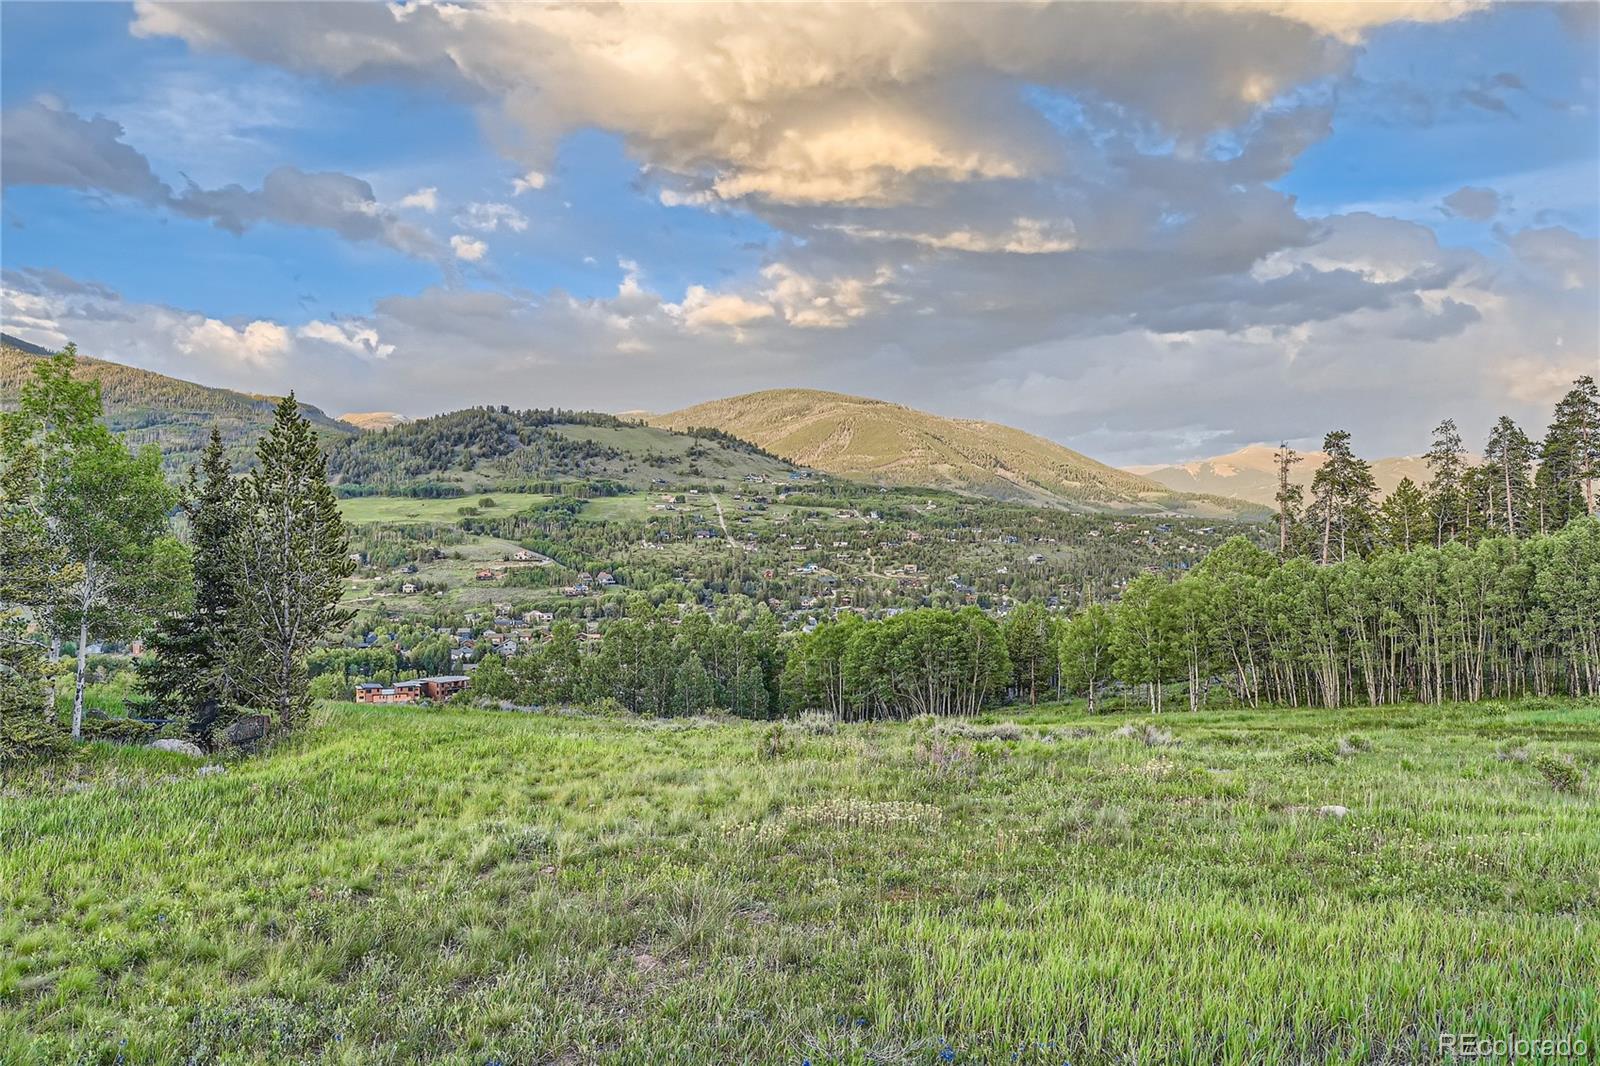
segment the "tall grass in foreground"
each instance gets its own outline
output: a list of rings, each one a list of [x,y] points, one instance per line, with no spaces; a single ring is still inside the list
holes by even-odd
[[[616,720],[328,706],[321,722],[291,744],[206,777],[181,756],[96,745],[74,766],[7,782],[0,798],[0,1063],[833,1062],[1318,1063],[1435,1061],[1439,1032],[1581,1037],[1598,1046],[1600,708],[1565,701],[1323,712],[1233,712],[1172,716],[1150,731],[1056,707],[1030,713],[1017,729],[943,731],[919,723],[796,730],[775,746],[766,724]],[[1553,789],[1532,763],[1542,753],[1571,758],[1583,780],[1575,793]],[[1334,754],[1306,760],[1307,744]]]

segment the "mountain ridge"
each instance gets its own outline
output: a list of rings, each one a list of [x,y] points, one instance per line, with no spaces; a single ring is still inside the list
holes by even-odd
[[[647,416],[646,423],[672,429],[713,428],[750,442],[789,461],[838,476],[883,485],[950,489],[1019,502],[1083,509],[1140,511],[1167,510],[1222,514],[1238,507],[1231,502],[1176,493],[1152,480],[1106,465],[1046,438],[997,423],[936,415],[889,401],[815,389],[792,388],[763,390],[709,401],[672,412]]]
[[[1174,491],[1193,492],[1227,497],[1273,507],[1277,490],[1277,474],[1273,456],[1278,446],[1267,444],[1252,444],[1226,454],[1175,464],[1152,464],[1124,467],[1128,472],[1148,478]],[[1387,495],[1406,477],[1421,487],[1429,476],[1425,460],[1421,455],[1388,457],[1369,461],[1381,495]],[[1316,471],[1327,458],[1321,451],[1299,452],[1303,460],[1292,467],[1291,482],[1308,488]]]

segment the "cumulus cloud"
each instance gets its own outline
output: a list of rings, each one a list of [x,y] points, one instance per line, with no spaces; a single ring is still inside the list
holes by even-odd
[[[619,131],[642,160],[697,179],[719,198],[794,204],[904,202],[928,181],[978,181],[1051,173],[1063,162],[1040,148],[1047,126],[1022,90],[1035,86],[1092,103],[1105,100],[1190,143],[1239,124],[1285,91],[1341,71],[1361,34],[1385,22],[1456,17],[1465,4],[1201,4],[929,5],[875,8],[868,17],[849,5],[409,6],[349,11],[305,5],[293,19],[268,6],[146,3],[138,4],[135,33],[181,37],[195,47],[234,51],[259,61],[354,82],[393,79],[443,86],[489,103],[521,132],[513,150],[535,163],[549,160],[564,132],[588,126]]]
[[[641,167],[640,190],[672,208],[754,216],[773,230],[762,265],[716,279],[683,278],[682,298],[655,293],[636,264],[624,261],[616,293],[598,297],[443,287],[378,300],[362,319],[297,326],[268,376],[300,369],[330,389],[333,406],[425,411],[484,399],[480,382],[494,378],[510,401],[656,410],[750,387],[808,383],[1021,424],[1111,460],[1165,459],[1204,440],[1220,450],[1259,439],[1303,438],[1340,423],[1373,453],[1417,449],[1416,426],[1453,414],[1469,427],[1501,411],[1536,424],[1553,388],[1595,357],[1595,242],[1564,228],[1502,229],[1530,199],[1516,186],[1467,187],[1414,212],[1496,222],[1501,248],[1446,248],[1429,227],[1359,210],[1307,218],[1280,182],[1354,94],[1367,102],[1405,87],[1357,84],[1350,71],[1363,39],[1384,23],[1437,21],[1472,14],[1473,4],[1272,2],[1231,4],[899,5],[864,10],[850,5],[214,5],[138,3],[134,30],[344,83],[401,82],[469,101],[516,174],[512,196],[541,188],[563,138],[582,128],[614,133]],[[242,221],[267,217],[266,182],[242,203],[165,189],[112,126],[95,128],[52,159],[23,159],[57,183]],[[33,329],[93,338],[148,359],[192,313],[71,293],[21,277],[13,312]],[[1503,113],[1522,88],[1514,74],[1486,73],[1469,84],[1383,104],[1401,117]],[[483,234],[522,231],[528,219],[508,203],[462,207],[445,254],[473,263],[487,256]],[[301,179],[299,200],[362,207],[362,190]]]
[[[432,213],[437,210],[438,204],[437,187],[424,187],[402,198],[399,202],[401,207],[413,208]]]
[[[413,257],[426,258],[437,254],[437,244],[427,232],[400,220],[379,204],[368,182],[339,172],[308,173],[291,166],[280,166],[267,174],[258,190],[234,184],[208,190],[190,182],[179,192],[155,175],[145,155],[123,141],[122,126],[102,115],[86,119],[53,101],[39,100],[7,110],[0,125],[0,182],[5,186],[48,185],[125,198],[208,222],[237,235],[263,223],[328,229],[351,241],[375,241]]]
[[[477,262],[483,259],[487,252],[486,242],[460,234],[450,237],[450,245],[454,254],[458,259],[469,262]]]

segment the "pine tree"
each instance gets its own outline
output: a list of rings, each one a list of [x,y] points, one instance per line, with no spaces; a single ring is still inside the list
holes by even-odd
[[[1278,474],[1278,487],[1275,497],[1278,509],[1279,541],[1279,557],[1286,557],[1289,552],[1291,530],[1298,526],[1301,517],[1300,512],[1303,502],[1303,490],[1301,486],[1290,482],[1290,469],[1304,458],[1283,441],[1273,456]]]
[[[1428,503],[1434,518],[1436,547],[1442,547],[1446,541],[1457,539],[1462,533],[1466,497],[1464,481],[1463,441],[1454,420],[1446,418],[1434,429],[1432,445],[1424,457],[1431,475],[1427,490]]]
[[[1353,454],[1348,431],[1337,430],[1326,434],[1323,444],[1326,460],[1313,477],[1312,488],[1313,499],[1312,514],[1321,527],[1320,564],[1325,565],[1332,561],[1333,536],[1337,531],[1338,559],[1345,560],[1353,549],[1357,555],[1364,554],[1371,524],[1372,498],[1377,492],[1369,464]]]
[[[140,685],[155,712],[184,719],[190,732],[206,742],[235,709],[237,665],[229,651],[234,643],[230,630],[238,594],[230,567],[229,542],[239,529],[238,485],[231,473],[220,431],[214,427],[198,468],[192,468],[184,508],[189,518],[193,596],[186,610],[162,619],[148,638],[149,652],[137,664]]]
[[[1490,516],[1489,527],[1502,530],[1511,537],[1527,532],[1532,492],[1530,473],[1533,457],[1533,445],[1529,438],[1509,417],[1501,416],[1492,430],[1484,451],[1483,477],[1479,481],[1485,491]]]
[[[1435,535],[1436,526],[1424,495],[1408,476],[1402,480],[1384,501],[1379,510],[1378,521],[1380,541],[1384,547],[1400,551],[1407,551],[1426,542]]]
[[[1591,376],[1577,379],[1573,387],[1557,405],[1540,450],[1540,465],[1534,479],[1538,527],[1542,531],[1558,529],[1573,517],[1595,514],[1594,480],[1600,473],[1600,392]]]
[[[301,415],[292,393],[277,405],[273,429],[258,443],[256,468],[239,483],[240,521],[228,554],[237,585],[236,625],[229,627],[245,668],[239,680],[248,704],[270,710],[283,730],[296,726],[310,704],[304,656],[329,633],[349,620],[353,613],[339,609],[344,580],[354,567],[348,558],[348,543],[334,494],[326,482],[325,464],[309,422]]]
[[[1025,692],[1030,704],[1037,704],[1040,686],[1049,684],[1056,657],[1054,628],[1043,604],[1031,601],[1020,605],[1006,618],[1003,631],[1008,653],[1015,672],[1013,684],[1019,696]]]

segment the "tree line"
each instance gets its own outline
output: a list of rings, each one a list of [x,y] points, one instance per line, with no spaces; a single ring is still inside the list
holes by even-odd
[[[70,344],[58,357],[39,361],[14,410],[0,415],[0,755],[10,759],[50,753],[83,734],[86,663],[91,645],[149,632],[149,650],[138,662],[142,714],[175,720],[202,743],[241,713],[267,713],[281,730],[295,727],[310,703],[304,657],[349,616],[337,607],[349,568],[348,545],[315,432],[291,394],[276,405],[272,427],[257,444],[255,469],[241,478],[231,473],[222,436],[215,428],[185,490],[167,483],[154,446],[134,453],[101,423],[102,404],[98,382],[73,380],[74,348]],[[56,694],[63,646],[69,642],[75,651],[71,721],[62,723]],[[187,519],[187,539],[173,535],[176,513]]]
[[[1435,429],[1425,459],[1430,478],[1424,487],[1406,478],[1380,503],[1370,463],[1355,455],[1350,434],[1342,429],[1329,432],[1323,440],[1324,464],[1313,474],[1308,502],[1303,487],[1291,481],[1291,469],[1303,459],[1285,443],[1276,453],[1278,546],[1281,555],[1303,555],[1325,565],[1384,549],[1403,550],[1430,543],[1437,548],[1454,541],[1470,544],[1491,536],[1519,537],[1557,531],[1575,517],[1596,515],[1596,481],[1600,476],[1600,389],[1588,375],[1579,378],[1556,406],[1543,440],[1536,442],[1508,416],[1499,417],[1489,433],[1479,463],[1471,463],[1455,420],[1446,418]]]

